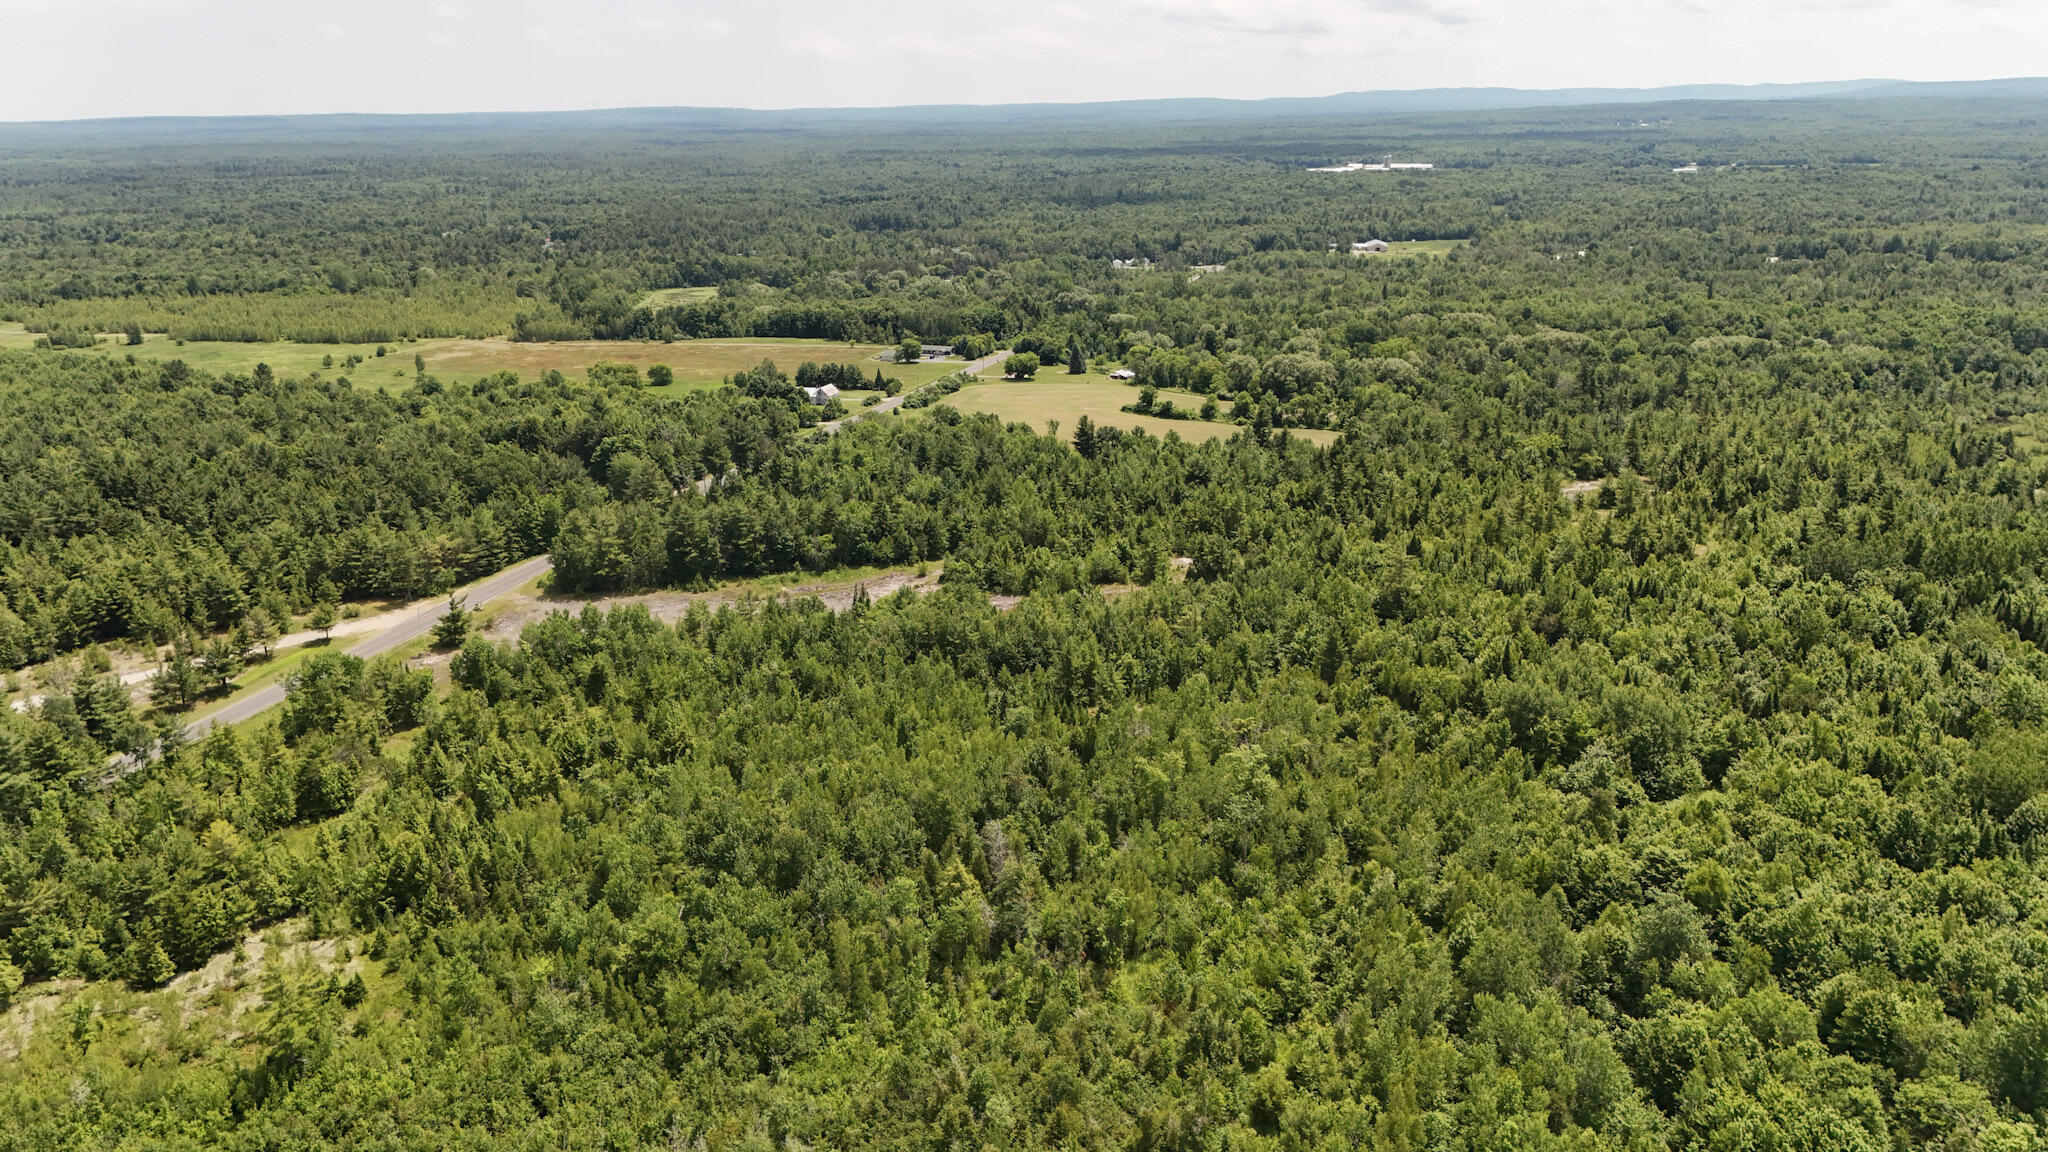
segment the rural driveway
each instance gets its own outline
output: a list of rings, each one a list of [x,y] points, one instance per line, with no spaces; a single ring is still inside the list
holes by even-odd
[[[869,416],[885,414],[898,408],[907,398],[919,390],[914,388],[898,395],[885,398],[872,407],[848,415],[837,420],[819,423],[818,428],[828,433],[834,433],[847,424]],[[977,375],[1009,354],[1008,350],[1001,350],[962,366],[955,372]]]
[[[348,654],[368,659],[404,645],[429,631],[444,611],[444,599],[420,603],[376,618],[383,628],[347,650]],[[187,726],[185,738],[190,741],[202,740],[215,726],[237,724],[282,703],[287,693],[284,683],[273,683]],[[526,560],[451,594],[464,600],[470,607],[479,607],[539,577],[551,569],[550,557],[542,556]]]

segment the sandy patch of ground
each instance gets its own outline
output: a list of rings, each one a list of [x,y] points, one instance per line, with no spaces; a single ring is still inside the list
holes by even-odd
[[[33,993],[18,995],[5,1013],[0,1015],[0,1060],[13,1060],[18,1058],[26,1048],[36,1029],[54,1014],[75,993],[86,986],[86,982],[78,980],[50,981],[38,986]]]
[[[734,585],[702,593],[663,591],[592,597],[558,596],[519,591],[502,598],[493,605],[495,617],[480,634],[491,640],[513,640],[531,623],[555,612],[580,613],[589,605],[604,609],[633,605],[645,606],[655,618],[672,625],[696,602],[712,607],[737,603],[748,598],[792,600],[815,597],[834,612],[848,610],[862,587],[873,601],[907,588],[920,595],[938,587],[942,573],[934,566],[922,575],[911,569],[886,571],[857,580],[815,581],[765,589],[753,584]]]
[[[203,1009],[209,999],[218,1003],[222,993],[229,994],[220,1009],[231,1023],[264,1004],[259,982],[267,969],[308,964],[320,970],[348,973],[362,966],[359,956],[338,964],[340,939],[300,939],[306,925],[301,921],[292,921],[247,935],[241,943],[239,959],[234,951],[217,954],[200,968],[181,974],[168,983],[164,990],[174,995],[181,1010],[188,1015]]]
[[[341,962],[339,938],[303,939],[305,921],[293,920],[245,936],[238,951],[218,953],[201,968],[178,975],[156,993],[123,993],[131,1013],[139,1020],[162,1024],[167,1013],[187,1018],[197,1014],[217,1014],[235,1036],[235,1024],[266,1004],[261,989],[263,975],[273,967],[289,968],[303,965],[344,976],[364,966],[359,954]],[[73,980],[48,981],[23,992],[0,1018],[0,1060],[18,1059],[37,1031],[82,994],[120,989],[119,985]]]

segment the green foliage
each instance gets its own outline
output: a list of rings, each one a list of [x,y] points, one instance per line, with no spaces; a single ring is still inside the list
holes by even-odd
[[[587,378],[590,384],[597,386],[637,387],[642,384],[641,373],[636,366],[618,361],[600,360],[587,370]]]
[[[1186,388],[1245,427],[1206,444],[1078,424],[1068,442],[944,406],[945,382],[825,437],[797,388],[841,366],[758,367],[684,401],[562,381],[382,397],[274,375],[266,385],[46,352],[6,355],[1,643],[32,656],[161,623],[169,640],[351,596],[420,591],[546,549],[564,591],[682,585],[824,568],[945,564],[939,589],[851,603],[741,599],[662,623],[639,606],[547,616],[509,645],[461,635],[441,698],[429,670],[317,651],[300,664],[274,723],[173,748],[141,772],[107,770],[147,734],[112,681],[87,675],[0,719],[0,980],[73,978],[0,1074],[0,1144],[27,1147],[745,1147],[2027,1149],[2043,1142],[2048,1042],[2048,585],[2048,365],[2025,117],[1960,130],[1929,108],[1846,127],[1805,106],[1647,136],[1605,126],[1375,124],[1390,139],[1441,141],[1446,165],[1426,181],[1302,185],[1286,141],[1133,132],[1130,147],[1002,137],[991,155],[1067,153],[994,182],[918,155],[853,179],[734,144],[684,218],[645,211],[646,158],[622,149],[611,202],[548,172],[523,196],[589,214],[528,288],[533,310],[611,336],[717,324],[766,333],[1004,332],[1028,359],[1088,346],[1131,366],[1146,401]],[[343,940],[325,967],[271,964],[242,1010],[145,991],[295,916]],[[67,215],[9,255],[24,305],[91,302],[115,261],[57,273],[92,245]],[[1473,235],[1442,259],[1362,262],[1322,248],[1365,224],[1374,235]],[[1778,157],[1675,187],[1658,171],[1665,140]],[[512,240],[408,237],[481,281]],[[325,201],[282,230],[250,275],[336,231]],[[638,309],[645,284],[718,283],[717,298]],[[1931,166],[1838,162],[1878,134]],[[166,266],[126,245],[138,298]],[[208,642],[174,655],[204,690]],[[1154,271],[1101,269],[1136,243]]]
[[[469,634],[473,613],[459,597],[449,601],[447,611],[438,618],[432,630],[433,643],[436,648],[446,650],[460,647]]]

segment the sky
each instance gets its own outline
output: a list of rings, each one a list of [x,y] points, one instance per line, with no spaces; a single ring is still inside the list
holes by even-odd
[[[0,0],[0,29],[10,47],[0,68],[0,122],[113,116],[581,109],[634,106],[802,107],[1100,100],[1187,96],[1317,96],[1349,91],[1474,86],[1540,88],[1869,79],[1966,80],[2048,73],[2048,9],[2038,0],[1242,0],[1048,0],[1034,4],[960,0],[318,0]]]

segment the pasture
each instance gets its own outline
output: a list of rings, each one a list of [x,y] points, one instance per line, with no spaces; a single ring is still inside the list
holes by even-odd
[[[699,302],[717,297],[718,290],[713,287],[683,287],[651,290],[637,302],[640,309],[655,309]]]
[[[1183,440],[1197,441],[1231,436],[1241,427],[1225,421],[1167,419],[1124,412],[1121,407],[1136,401],[1140,389],[1096,371],[1073,377],[1062,369],[1042,371],[1032,381],[1003,380],[995,367],[978,382],[939,401],[966,413],[987,412],[1006,422],[1022,422],[1042,432],[1048,419],[1058,421],[1060,437],[1070,438],[1081,416],[1087,415],[1098,427],[1141,428],[1151,435],[1177,434]],[[1163,389],[1156,394],[1159,401],[1171,401],[1177,410],[1198,411],[1205,398],[1193,392]],[[1296,429],[1291,434],[1323,445],[1337,438],[1334,432]]]
[[[154,332],[139,346],[129,346],[115,333],[90,350],[91,354],[182,360],[195,369],[211,373],[250,372],[260,362],[282,374],[301,376],[317,372],[329,377],[347,377],[357,386],[403,391],[413,381],[415,355],[421,358],[428,373],[448,385],[465,386],[501,371],[511,371],[530,381],[553,369],[574,378],[602,359],[630,364],[644,371],[659,363],[673,369],[676,383],[658,391],[674,394],[716,386],[733,373],[770,360],[791,375],[803,361],[857,363],[871,376],[877,368],[912,388],[959,369],[960,362],[920,362],[899,367],[880,358],[886,346],[799,339],[763,338],[708,339],[665,343],[649,341],[574,341],[523,343],[500,339],[427,339],[389,343],[385,357],[376,356],[377,345],[318,344],[281,341],[256,343],[173,340]],[[0,349],[31,348],[38,336],[16,324],[0,325]],[[343,367],[351,354],[363,358],[359,365]]]

